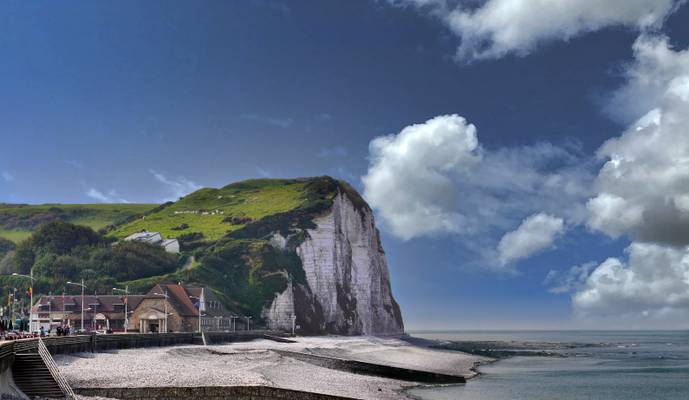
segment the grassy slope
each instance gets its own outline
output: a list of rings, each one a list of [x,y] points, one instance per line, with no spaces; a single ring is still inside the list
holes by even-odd
[[[203,232],[207,240],[202,248],[192,251],[197,259],[191,269],[179,269],[176,273],[119,283],[137,292],[144,292],[156,283],[181,281],[190,284],[199,284],[212,288],[217,296],[232,310],[259,318],[261,309],[272,301],[275,293],[284,290],[290,278],[299,283],[305,280],[301,262],[293,250],[284,251],[275,249],[264,239],[267,233],[287,229],[295,233],[309,224],[312,218],[330,206],[337,189],[337,183],[329,177],[294,180],[254,180],[235,183],[220,189],[202,189],[155,213],[147,215],[145,219],[135,221],[120,227],[112,233],[121,236],[143,228],[173,235],[189,232]],[[201,208],[209,210],[220,209],[226,213],[219,216],[191,214],[174,214],[174,211],[195,210]],[[243,225],[231,225],[219,221],[228,216],[251,217],[254,221]],[[189,224],[190,228],[180,231],[169,230],[182,222]],[[301,236],[297,235],[293,240],[298,241]],[[183,215],[188,219],[180,219]]]
[[[48,218],[54,218],[75,224],[87,226],[97,230],[134,215],[141,214],[157,206],[153,204],[58,204],[24,205],[0,204],[0,220],[6,221],[6,224],[0,223],[0,236],[16,242],[26,239],[37,226],[33,226],[32,221]],[[18,220],[20,227],[14,226]]]
[[[59,206],[63,208],[86,207],[99,209],[102,213],[97,213],[89,220],[82,216],[81,223],[100,228],[118,220],[122,221],[128,216],[146,213],[145,217],[117,225],[107,234],[119,238],[141,230],[158,231],[167,237],[175,237],[185,233],[202,232],[205,238],[200,247],[184,254],[196,256],[191,268],[178,270],[168,274],[121,282],[117,285],[128,285],[132,292],[144,293],[157,283],[168,282],[183,282],[210,287],[231,310],[260,319],[260,310],[272,301],[274,294],[285,289],[289,278],[300,284],[304,279],[301,262],[291,246],[292,250],[283,251],[270,246],[264,237],[274,231],[295,233],[290,240],[297,242],[303,238],[299,231],[309,228],[313,218],[331,206],[332,200],[338,189],[346,192],[358,206],[367,207],[352,187],[327,177],[303,179],[260,179],[237,182],[219,189],[201,189],[175,202],[158,207],[139,205],[120,216],[127,205]],[[222,221],[228,217],[251,218],[250,222],[234,224]],[[23,211],[13,210],[11,212],[26,212],[31,209],[49,209],[51,205],[41,206],[30,206]],[[222,214],[200,214],[198,210],[222,211]],[[182,231],[171,229],[184,223],[190,226]]]
[[[305,182],[296,180],[280,180],[258,179],[231,184],[219,189],[201,189],[162,209],[145,217],[117,227],[110,235],[120,238],[142,230],[161,232],[164,237],[173,237],[192,232],[202,232],[207,240],[217,240],[229,233],[245,226],[245,223],[234,224],[222,221],[228,217],[249,218],[254,221],[269,215],[285,212],[296,208],[305,202],[304,191]],[[181,230],[173,230],[183,224],[187,224],[188,228]],[[202,214],[201,210],[205,210],[208,214]]]

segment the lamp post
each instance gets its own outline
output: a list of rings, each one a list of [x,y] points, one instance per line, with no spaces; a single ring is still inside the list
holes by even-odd
[[[155,295],[160,296],[164,296],[165,300],[164,304],[165,320],[165,332],[163,333],[167,333],[168,331],[168,312],[167,308],[168,298],[168,293],[166,289],[164,292],[164,294],[156,293],[152,293]]]
[[[113,288],[113,292],[118,291],[125,293],[124,308],[125,317],[124,322],[124,330],[126,334],[128,331],[128,294],[129,294],[128,290],[128,286],[125,286],[125,289]]]
[[[82,278],[81,283],[76,283],[68,281],[67,284],[71,285],[80,286],[81,288],[81,330],[83,333],[84,329],[84,290],[86,287],[85,283],[84,285],[84,281]]]
[[[31,308],[32,310],[33,304],[33,283],[35,279],[33,277],[33,269],[30,270],[30,275],[26,275],[15,273],[12,274],[12,276],[22,277],[30,279],[31,283],[30,292],[30,300],[29,315],[30,319],[29,324],[29,328],[30,333],[33,333],[33,314]]]
[[[205,317],[207,315],[205,314],[201,314],[202,311],[206,311],[205,308],[204,304],[205,302],[203,296],[203,289],[201,289],[201,297],[197,296],[189,296],[190,299],[195,299],[199,301],[199,333],[201,333],[201,317]]]

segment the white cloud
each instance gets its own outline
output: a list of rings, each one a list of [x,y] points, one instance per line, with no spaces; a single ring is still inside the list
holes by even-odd
[[[564,232],[564,223],[563,219],[543,213],[539,213],[530,216],[524,220],[516,230],[509,232],[503,236],[498,245],[498,254],[499,260],[502,265],[506,265],[525,258],[551,247],[556,238]]]
[[[608,112],[625,123],[631,123],[658,107],[672,90],[671,87],[674,80],[677,88],[682,86],[677,80],[686,79],[687,71],[689,71],[689,51],[675,51],[668,44],[668,39],[662,36],[642,35],[635,42],[633,46],[635,60],[626,71],[627,83],[616,92],[607,108]],[[660,117],[658,113],[652,113],[644,120],[640,120],[636,125],[644,126],[654,122]]]
[[[11,172],[7,171],[2,171],[0,174],[0,175],[4,181],[5,180],[6,182],[10,182],[14,181],[15,177],[14,176]]]
[[[615,95],[615,103],[628,115],[643,115],[619,137],[607,141],[598,152],[605,161],[595,182],[597,194],[588,202],[589,226],[613,237],[626,236],[633,240],[627,251],[628,259],[610,258],[598,266],[588,277],[585,284],[573,296],[574,309],[585,316],[613,316],[632,318],[653,318],[671,321],[679,315],[685,316],[689,310],[689,153],[689,50],[677,51],[670,48],[666,38],[641,36],[634,45],[635,61],[628,69],[628,83]]]
[[[489,0],[474,8],[470,8],[463,5],[450,6],[448,1],[416,0],[389,0],[393,4],[411,5],[427,11],[441,20],[455,34],[460,38],[460,44],[457,50],[457,58],[465,60],[496,58],[512,53],[518,55],[526,55],[535,49],[538,45],[556,40],[568,40],[584,33],[596,31],[613,26],[624,26],[642,30],[658,26],[685,0],[625,0],[622,5],[620,0]]]
[[[610,258],[598,266],[585,281],[584,287],[577,291],[573,298],[573,305],[578,313],[585,315],[624,317],[624,316],[651,317],[670,317],[677,314],[686,315],[689,310],[689,252],[684,248],[675,248],[653,244],[641,243],[632,243],[627,250],[628,260]]]
[[[412,125],[405,128],[398,134],[379,137],[370,142],[369,147],[371,162],[367,175],[362,178],[364,185],[364,195],[373,208],[377,208],[384,221],[395,235],[406,240],[417,236],[461,231],[464,217],[456,211],[457,192],[451,177],[458,172],[469,167],[480,159],[480,151],[475,127],[459,115],[445,115],[433,118],[422,124]]]
[[[561,221],[576,224],[582,222],[586,217],[585,200],[590,197],[590,183],[593,178],[587,161],[576,155],[575,149],[544,143],[521,147],[505,148],[489,151],[481,148],[475,127],[458,115],[447,115],[434,118],[424,123],[406,127],[398,134],[375,138],[370,145],[370,164],[368,172],[363,178],[365,197],[381,218],[383,227],[402,239],[441,234],[461,235],[464,243],[485,258],[488,263],[499,263],[496,250],[500,237],[530,215],[540,213],[560,215]]]
[[[550,270],[545,279],[544,283],[549,286],[549,293],[558,294],[573,292],[582,288],[585,284],[592,269],[597,266],[597,262],[590,262],[572,267],[565,273],[555,270]]]
[[[201,186],[183,177],[170,178],[159,172],[150,169],[150,173],[154,176],[156,180],[163,184],[172,196],[165,200],[175,201],[181,197],[182,197],[201,188]]]
[[[103,203],[129,203],[127,200],[119,197],[114,189],[108,192],[107,194],[100,191],[95,188],[91,187],[85,194],[89,197]]]
[[[619,137],[608,140],[597,153],[605,162],[598,175],[595,185],[597,195],[588,202],[589,226],[613,237],[625,235],[634,240],[677,246],[689,245],[689,50],[677,51],[670,49],[665,38],[641,37],[635,45],[636,61],[629,70],[629,83],[622,88],[618,94],[643,93],[648,93],[648,97],[655,102],[646,105],[650,110]],[[632,100],[628,108],[634,110],[648,100]]]

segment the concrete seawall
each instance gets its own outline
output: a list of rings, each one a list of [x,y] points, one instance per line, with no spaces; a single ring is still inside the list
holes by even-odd
[[[356,400],[350,398],[271,387],[261,386],[211,386],[209,387],[152,387],[130,388],[74,388],[75,392],[80,395],[92,397],[106,397],[127,400],[155,400],[159,399],[182,400],[197,398],[207,400],[223,400],[227,399],[240,400]]]
[[[466,379],[462,376],[443,374],[425,371],[396,367],[353,360],[321,356],[296,352],[279,350],[274,350],[278,353],[282,355],[323,367],[348,372],[382,377],[392,379],[429,384],[452,384],[465,383]]]

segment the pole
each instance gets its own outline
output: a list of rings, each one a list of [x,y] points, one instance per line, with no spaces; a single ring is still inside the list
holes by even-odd
[[[92,327],[92,331],[93,331],[97,330],[97,326],[96,317],[98,301],[97,298],[97,293],[98,292],[94,291],[95,301],[93,309]]]
[[[125,286],[125,311],[124,330],[126,334],[128,330],[128,286]]]
[[[294,337],[295,333],[295,329],[296,315],[293,315],[291,319],[292,319],[292,334]]]
[[[81,280],[81,330],[83,333],[84,329],[84,286],[85,288],[84,283],[83,277]]]
[[[48,331],[49,333],[52,326],[52,320],[53,322],[52,315],[52,292],[49,292],[49,324]]]
[[[164,334],[168,332],[168,317],[167,304],[168,294],[167,290],[163,293],[165,293],[165,330]]]
[[[31,268],[30,273],[30,280],[31,284],[30,293],[30,305],[29,309],[30,319],[30,326],[29,324],[30,329],[30,333],[33,333],[33,314],[32,310],[33,304],[33,268]]]

